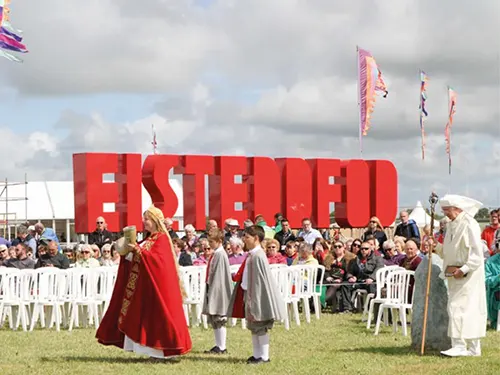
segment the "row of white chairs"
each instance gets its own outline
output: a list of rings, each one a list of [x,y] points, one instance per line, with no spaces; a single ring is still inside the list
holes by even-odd
[[[287,331],[290,327],[290,319],[293,315],[296,325],[300,325],[299,303],[302,302],[302,307],[305,314],[306,323],[310,323],[311,318],[309,300],[312,299],[316,318],[320,320],[320,299],[325,269],[323,266],[314,266],[302,265],[290,266],[279,264],[272,264],[270,268],[275,281],[285,305],[285,309],[287,313],[283,322]],[[201,322],[206,329],[207,323],[206,317],[202,316],[202,309],[205,290],[206,266],[190,266],[186,267],[180,267],[183,281],[187,296],[184,301],[184,309],[188,325],[198,326]],[[237,273],[240,265],[231,266],[231,273]],[[246,322],[242,318],[242,327],[246,328]],[[236,323],[236,319],[232,319],[231,323],[234,327]]]
[[[0,328],[4,325],[7,318],[11,329],[17,329],[21,325],[23,330],[33,330],[39,322],[42,328],[47,327],[52,328],[55,324],[56,330],[60,330],[61,325],[66,326],[71,330],[75,326],[79,326],[80,320],[85,327],[89,322],[97,327],[109,304],[117,273],[117,267],[79,268],[73,268],[65,270],[45,267],[33,270],[20,270],[13,268],[0,268]]]
[[[116,279],[117,267],[98,267],[96,268],[72,268],[65,270],[54,268],[42,268],[34,270],[18,270],[14,268],[0,268],[0,328],[8,318],[10,329],[18,329],[20,325],[24,330],[33,330],[39,322],[41,326],[51,328],[55,325],[57,331],[62,325],[70,330],[75,326],[92,324],[97,328],[108,307]],[[311,317],[309,299],[313,301],[316,318],[320,318],[320,299],[325,269],[321,266],[301,266],[271,265],[271,271],[283,299],[287,313],[283,322],[287,330],[290,328],[290,321],[293,316],[296,325],[300,325],[299,305],[301,301],[306,321],[310,324]],[[184,308],[187,324],[198,325],[202,323],[207,329],[207,319],[201,315],[205,290],[206,266],[179,267],[187,296],[184,300]],[[240,266],[231,266],[231,272],[236,273]],[[246,328],[246,321],[242,319],[242,327]],[[236,325],[236,319],[232,319],[231,324]]]

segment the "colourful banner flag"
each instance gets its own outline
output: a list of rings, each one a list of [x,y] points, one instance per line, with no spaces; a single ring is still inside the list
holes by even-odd
[[[6,49],[17,52],[25,53],[28,52],[28,51],[25,45],[19,42],[7,35],[3,34],[0,33],[0,47]]]
[[[424,71],[420,71],[420,79],[421,83],[420,88],[420,107],[419,105],[420,113],[420,120],[421,138],[422,160],[425,160],[425,128],[424,124],[428,115],[428,113],[426,109],[427,91],[426,92],[427,87],[428,77]]]
[[[382,74],[372,54],[368,51],[357,47],[358,57],[358,81],[359,95],[360,127],[359,131],[360,143],[360,150],[362,153],[362,137],[367,135],[368,129],[369,131],[371,115],[373,111],[376,98],[376,92],[379,91],[384,93],[383,98],[387,97],[388,91],[382,76]]]
[[[449,169],[449,174],[451,174],[451,167],[452,163],[451,154],[451,133],[453,122],[453,118],[456,112],[457,96],[456,92],[452,88],[448,86],[448,121],[445,128],[446,151],[448,155]]]
[[[9,21],[4,20],[0,25],[0,33],[7,35],[19,42],[22,42],[23,36],[22,37],[23,32],[21,30],[17,30],[13,28]]]
[[[11,25],[9,16],[10,12],[8,5],[10,4],[10,0],[0,0],[0,56],[5,58],[11,61],[18,62],[22,62],[22,59],[19,58],[12,54],[2,50],[2,49],[10,51],[24,53],[28,52],[27,48],[22,42],[23,38],[22,31],[16,29]]]

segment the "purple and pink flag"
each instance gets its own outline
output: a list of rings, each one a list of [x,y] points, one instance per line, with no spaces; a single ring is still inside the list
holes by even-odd
[[[387,97],[388,91],[381,72],[376,61],[370,52],[361,48],[357,47],[358,55],[358,72],[359,94],[360,126],[360,146],[361,148],[362,136],[366,136],[370,126],[371,114],[373,113],[376,97],[376,91],[383,92],[383,98]]]

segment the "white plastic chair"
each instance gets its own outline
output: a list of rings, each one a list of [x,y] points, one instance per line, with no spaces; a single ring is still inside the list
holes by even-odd
[[[47,323],[50,329],[55,323],[58,332],[61,324],[66,325],[66,316],[64,310],[64,305],[66,301],[65,297],[67,288],[67,273],[54,267],[44,267],[36,270],[34,277],[33,290],[34,302],[30,330],[32,332],[39,318],[43,328]],[[44,307],[51,307],[50,321],[46,322]]]
[[[185,267],[180,267],[181,275],[183,283],[187,296],[184,298],[183,305],[188,327],[190,324],[189,316],[191,311],[192,326],[198,326],[202,320],[205,328],[209,328],[206,322],[206,317],[202,319],[202,309],[206,283],[206,278],[207,266],[189,266]],[[194,306],[194,311],[191,310]]]
[[[362,322],[365,315],[365,311],[367,310],[367,324],[367,329],[370,329],[374,310],[375,304],[380,304],[384,302],[387,298],[382,296],[382,291],[385,286],[388,275],[392,272],[399,270],[405,270],[402,267],[395,265],[393,266],[387,266],[377,270],[376,275],[376,294],[372,297],[367,297],[371,295],[371,293],[367,296],[363,313]],[[369,307],[370,308],[366,309],[366,305],[370,304]],[[387,315],[383,315],[386,321],[387,319]],[[386,325],[389,324],[385,321]]]
[[[403,335],[407,337],[407,327],[406,310],[412,310],[412,305],[410,302],[409,287],[411,278],[414,276],[415,272],[406,270],[399,270],[390,273],[387,278],[387,297],[385,301],[381,303],[378,314],[375,331],[375,335],[378,335],[383,312],[384,309],[399,310],[399,317],[402,325]],[[397,332],[397,327],[398,321],[397,317],[393,312],[393,328],[394,332]]]
[[[9,320],[9,327],[12,329],[17,329],[21,323],[24,332],[27,328],[29,319],[29,302],[24,297],[23,293],[24,289],[22,284],[23,280],[23,275],[19,270],[15,269],[15,271],[6,272],[2,273],[0,283],[0,327],[3,325],[7,316]]]
[[[98,288],[99,274],[90,268],[74,268],[65,272],[70,279],[69,300],[70,307],[69,320],[69,332],[73,329],[74,324],[79,322],[79,318],[81,317],[83,321],[83,326],[87,328],[89,320],[95,327],[97,329],[99,325],[99,311],[98,306],[102,301],[98,300]],[[85,312],[87,312],[85,317]]]
[[[300,316],[298,307],[298,303],[301,299],[304,286],[304,280],[301,268],[292,266],[279,271],[280,273],[279,287],[285,304],[286,311],[284,324],[287,331],[290,327],[290,314],[293,313],[296,325],[300,327]],[[292,310],[290,311],[289,306]]]

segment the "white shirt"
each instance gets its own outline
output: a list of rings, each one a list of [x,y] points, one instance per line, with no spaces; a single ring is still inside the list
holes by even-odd
[[[312,245],[317,238],[323,238],[320,232],[316,229],[312,228],[310,231],[306,232],[304,230],[300,230],[298,234],[298,237],[302,237],[306,243]]]
[[[245,262],[245,267],[243,271],[242,280],[241,284],[240,284],[242,289],[246,291],[248,288],[248,259],[246,263]],[[261,246],[259,244],[258,246],[251,250],[249,252],[248,256],[249,256],[256,253],[257,251],[262,250],[263,250]]]

